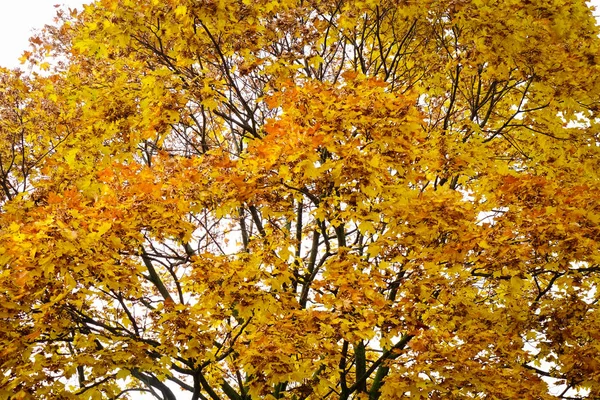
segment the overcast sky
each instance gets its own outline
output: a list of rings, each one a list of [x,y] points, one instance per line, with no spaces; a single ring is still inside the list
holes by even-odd
[[[0,66],[12,68],[19,66],[19,58],[28,46],[28,40],[34,31],[52,22],[57,10],[53,5],[61,4],[67,7],[82,9],[83,3],[89,3],[93,0],[0,0],[0,45]]]

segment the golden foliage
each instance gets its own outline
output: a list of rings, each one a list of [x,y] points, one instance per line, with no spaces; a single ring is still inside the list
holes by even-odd
[[[275,1],[271,0],[98,0],[80,12],[59,13],[59,24],[34,37],[23,57],[39,74],[0,69],[0,399],[118,399],[146,390],[160,399],[327,399],[598,398],[600,394],[600,137],[599,29],[584,0]]]

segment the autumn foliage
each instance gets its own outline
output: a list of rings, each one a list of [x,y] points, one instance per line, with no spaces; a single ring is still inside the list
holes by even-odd
[[[515,399],[600,398],[600,31],[585,0],[383,0],[98,0],[81,11],[66,11],[34,38],[23,58],[25,72],[0,69],[0,399],[113,399],[138,398],[235,400],[266,399]]]

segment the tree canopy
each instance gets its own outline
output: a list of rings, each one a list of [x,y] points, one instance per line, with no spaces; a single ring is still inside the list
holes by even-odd
[[[600,397],[600,30],[585,0],[98,0],[84,9],[59,12],[56,23],[33,37],[22,61],[35,72],[0,69],[0,399],[134,399],[141,391],[160,399],[228,400],[275,399],[543,399]]]

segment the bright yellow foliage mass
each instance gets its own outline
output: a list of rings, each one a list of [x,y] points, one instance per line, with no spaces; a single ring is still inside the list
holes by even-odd
[[[98,0],[81,11],[61,12],[56,24],[34,37],[22,60],[41,73],[0,70],[0,399],[135,399],[142,392],[159,399],[228,400],[272,399],[509,399],[600,398],[600,31],[585,0]]]

